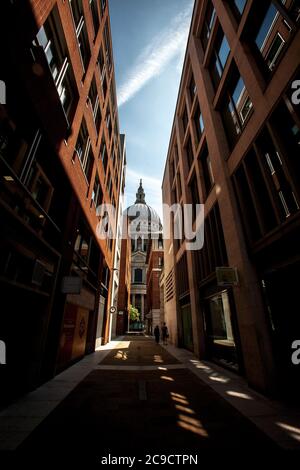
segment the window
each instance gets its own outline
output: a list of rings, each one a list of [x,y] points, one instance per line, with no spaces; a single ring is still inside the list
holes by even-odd
[[[226,92],[226,96],[222,111],[223,120],[230,144],[234,145],[239,137],[246,122],[246,120],[250,113],[253,107],[252,101],[249,97],[242,78],[235,72],[235,78],[231,82]]]
[[[106,5],[106,0],[100,0],[100,6],[101,16],[103,16],[105,11]]]
[[[193,163],[194,158],[191,139],[189,136],[187,144],[185,148],[186,154],[187,159],[189,168],[191,168],[191,167]]]
[[[186,107],[185,106],[184,111],[182,117],[183,126],[184,130],[185,133],[188,125],[188,115]]]
[[[105,66],[103,52],[102,46],[100,46],[100,48],[98,58],[98,62],[100,74],[101,83],[103,83],[105,72]]]
[[[260,135],[254,148],[249,151],[234,176],[235,188],[242,218],[249,241],[253,243],[266,236],[269,232],[283,223],[293,214],[299,211],[299,196],[298,192],[299,170],[298,159],[295,159],[296,166],[292,165],[294,156],[290,154],[291,148],[288,138],[281,151],[274,142],[268,129],[264,129]],[[279,125],[285,128],[285,120],[289,118],[281,104],[271,118],[272,127]]]
[[[112,65],[111,58],[110,42],[109,33],[108,22],[106,22],[104,30],[104,41],[105,49],[106,61],[108,66],[108,70],[110,70]]]
[[[196,272],[197,274],[197,282],[198,284],[210,275],[215,272],[217,266],[224,266],[228,265],[227,254],[222,225],[218,203],[216,203],[205,218],[204,229],[205,227],[205,242],[202,250],[194,250]]]
[[[109,194],[109,198],[111,199],[112,195],[112,183],[111,174],[109,171],[108,178],[106,185],[107,190]]]
[[[89,97],[92,109],[93,116],[96,129],[97,134],[98,133],[100,128],[101,120],[101,113],[100,109],[99,98],[97,90],[95,78],[93,77],[90,88]]]
[[[108,130],[109,134],[109,138],[111,138],[112,133],[112,129],[111,116],[109,108],[108,108],[105,121],[106,121],[106,126]]]
[[[273,40],[271,45],[266,55],[265,60],[270,70],[272,71],[275,67],[277,63],[277,59],[279,58],[280,53],[284,46],[285,42],[280,33],[277,33]]]
[[[214,47],[213,56],[209,67],[212,79],[216,88],[219,83],[223,73],[230,51],[229,45],[226,37],[220,29]]]
[[[82,166],[88,183],[90,183],[90,180],[93,168],[93,164],[94,160],[93,153],[90,141],[89,141],[87,157]]]
[[[289,217],[294,212],[299,210],[299,204],[293,190],[290,182],[287,176],[286,166],[279,151],[274,145],[269,134],[266,130],[259,139],[259,144],[265,159],[264,164],[270,174],[272,183],[274,187],[274,192],[276,192],[278,197],[277,202],[281,211],[282,219]]]
[[[257,21],[253,21],[254,27],[255,46],[259,52],[261,57],[266,65],[268,70],[272,72],[275,68],[281,57],[281,54],[290,38],[292,30],[292,26],[279,12],[272,1],[266,10],[266,8],[262,9],[258,12],[258,17],[260,20],[257,26],[255,27]],[[281,1],[284,5],[287,2]],[[250,27],[253,29],[251,24]]]
[[[209,156],[207,145],[205,145],[205,147],[200,156],[200,173],[202,177],[203,182],[203,186],[205,191],[206,198],[207,197],[211,190],[214,184],[214,178],[211,163],[210,154]]]
[[[29,190],[34,198],[45,211],[47,212],[50,206],[52,196],[54,190],[49,180],[43,171],[39,164],[35,163],[31,168],[28,179],[27,184]]]
[[[300,9],[299,0],[293,0],[290,5],[289,10],[290,13],[292,18],[295,22],[298,22],[300,18]]]
[[[189,185],[190,190],[190,194],[192,203],[192,221],[194,222],[196,218],[196,205],[198,205],[200,204],[200,200],[198,187],[197,180],[195,172],[194,174]]]
[[[161,235],[160,234],[158,241],[158,249],[163,249],[163,239]]]
[[[94,31],[95,38],[97,35],[97,31],[98,33],[100,23],[99,22],[99,16],[98,11],[97,0],[89,0],[92,17],[93,21]]]
[[[181,179],[180,172],[178,172],[176,179],[177,180],[177,184],[176,188],[177,192],[177,200],[179,201],[181,197],[182,193]]]
[[[104,170],[105,175],[106,174],[108,159],[108,155],[105,140],[104,136],[103,134],[100,149],[100,158],[101,158]]]
[[[139,268],[138,268],[134,270],[134,282],[137,283],[142,283],[143,281],[143,270]]]
[[[104,76],[102,84],[103,93],[104,101],[105,103],[108,88],[107,85],[107,81],[105,73],[104,72]],[[104,107],[104,102],[103,105]]]
[[[197,93],[197,90],[195,82],[193,75],[192,75],[189,86],[190,98],[191,98],[191,102],[192,104]]]
[[[92,196],[92,201],[94,204],[96,208],[102,203],[103,199],[103,194],[98,174],[96,173]]]
[[[76,84],[71,64],[68,56],[66,44],[59,16],[57,7],[55,7],[45,23],[40,29],[37,35],[37,42],[43,48],[61,102],[66,115],[69,119],[73,110],[76,93]]]
[[[88,266],[90,253],[91,243],[91,238],[86,227],[81,227],[81,228],[77,236],[74,249],[75,249],[75,251]]]
[[[277,9],[273,3],[271,3],[263,19],[262,23],[260,27],[257,35],[255,39],[255,42],[260,51],[261,50],[262,50],[266,40],[270,33],[277,13]]]
[[[239,19],[242,15],[247,2],[247,0],[229,0],[229,2],[235,14]]]
[[[202,114],[200,110],[199,104],[198,103],[194,117],[194,121],[196,130],[197,138],[198,144],[200,140],[204,130],[204,124]]]
[[[41,134],[39,130],[35,132],[31,132],[27,137],[20,135],[18,127],[14,128],[12,123],[7,120],[0,120],[0,155],[8,164],[26,185],[26,181],[25,176],[27,164],[29,162],[34,158],[39,146],[41,139]]]
[[[84,17],[83,12],[82,0],[69,0],[73,17],[76,35],[78,43],[82,64],[83,64],[84,72],[87,70],[91,55],[87,31]]]
[[[297,117],[289,112],[288,108],[284,102],[281,102],[278,106],[272,116],[271,121],[274,131],[284,144],[285,154],[284,156],[288,163],[295,187],[300,188],[300,161],[299,157],[300,153],[300,129],[299,122],[296,121]]]
[[[77,154],[83,170],[89,183],[91,175],[93,165],[93,156],[90,139],[87,130],[85,121],[83,119],[79,133],[77,141],[75,148],[75,152],[73,158],[73,162]]]
[[[114,88],[114,84],[112,83],[110,91],[110,97],[112,113],[114,116],[115,107],[116,109],[116,104]]]
[[[216,14],[215,10],[211,1],[209,1],[206,13],[203,27],[201,35],[201,40],[204,51],[205,50],[207,46],[209,39],[214,23],[216,15]]]

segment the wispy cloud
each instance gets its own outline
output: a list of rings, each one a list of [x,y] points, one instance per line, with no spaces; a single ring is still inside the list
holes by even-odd
[[[118,94],[118,105],[121,106],[128,101],[150,80],[161,73],[168,63],[177,55],[181,57],[184,53],[186,46],[192,12],[193,2],[194,1],[190,0],[187,7],[180,13],[172,19],[170,26],[154,37],[153,41],[143,50],[128,73],[123,84],[121,84]]]

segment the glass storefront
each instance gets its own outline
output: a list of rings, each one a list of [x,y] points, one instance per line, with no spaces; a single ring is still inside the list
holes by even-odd
[[[229,294],[226,290],[215,294],[205,299],[205,326],[208,350],[209,357],[236,370],[239,370],[236,350],[236,346],[233,329],[232,315]]]

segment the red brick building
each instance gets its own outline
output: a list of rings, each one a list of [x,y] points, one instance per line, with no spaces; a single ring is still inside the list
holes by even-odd
[[[265,392],[283,396],[299,394],[299,369],[291,362],[292,344],[300,332],[299,315],[295,315],[295,306],[299,266],[300,176],[299,157],[300,111],[296,91],[300,76],[299,61],[300,56],[299,1],[246,1],[196,0],[194,9],[163,181],[163,201],[168,204],[204,204],[204,248],[196,251],[186,250],[186,238],[165,240],[165,315],[174,343],[193,351],[200,357],[215,361],[244,375],[250,385]],[[238,272],[237,283],[219,278],[226,267],[230,269],[231,276]],[[194,218],[194,225],[201,219]]]
[[[108,6],[107,1],[85,0],[60,1],[48,0],[25,0],[21,2],[2,2],[0,8],[1,19],[7,28],[1,28],[1,79],[5,82],[7,94],[5,104],[0,107],[1,221],[2,219],[0,272],[1,294],[0,336],[7,346],[7,366],[1,369],[5,386],[0,390],[5,398],[34,387],[85,354],[94,350],[96,339],[105,341],[108,336],[108,310],[111,288],[111,272],[115,247],[113,238],[100,240],[96,233],[99,220],[97,207],[104,202],[118,206],[123,165],[121,151]],[[117,221],[110,218],[108,230],[112,235],[116,232]]]
[[[146,259],[147,269],[147,311],[146,316],[147,332],[152,333],[154,327],[157,325],[161,326],[164,319],[162,315],[160,278],[163,267],[163,256],[164,258],[162,233],[159,238],[154,238],[149,241],[147,255]]]

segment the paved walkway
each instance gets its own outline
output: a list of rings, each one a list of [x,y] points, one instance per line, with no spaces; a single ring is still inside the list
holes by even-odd
[[[0,449],[16,449],[20,451],[33,452],[37,449],[48,455],[58,451],[64,455],[74,448],[99,458],[110,453],[114,455],[136,455],[150,452],[183,454],[205,450],[232,449],[241,448],[249,450],[258,449],[300,448],[300,411],[286,409],[249,390],[239,377],[216,366],[198,361],[191,353],[170,346],[164,347],[155,344],[154,339],[139,337],[128,337],[121,341],[112,342],[58,376],[50,382],[2,412],[0,418]]]

